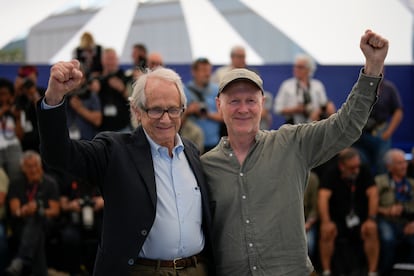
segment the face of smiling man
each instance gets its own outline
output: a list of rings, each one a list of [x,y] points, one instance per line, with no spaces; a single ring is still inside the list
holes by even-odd
[[[169,81],[152,77],[153,78],[148,78],[145,89],[146,101],[145,108],[147,111],[141,109],[137,111],[137,116],[148,135],[158,144],[167,147],[171,151],[175,144],[175,138],[180,128],[181,122],[181,116],[175,118],[171,118],[168,112],[164,112],[160,118],[156,119],[150,117],[147,110],[158,108],[165,110],[173,108],[182,108],[182,104],[180,100],[180,94],[175,84]]]
[[[233,137],[251,135],[256,135],[260,125],[260,121],[264,98],[260,89],[253,83],[247,80],[236,80],[228,85],[219,96],[216,101],[219,111],[222,115],[228,131],[229,137]]]

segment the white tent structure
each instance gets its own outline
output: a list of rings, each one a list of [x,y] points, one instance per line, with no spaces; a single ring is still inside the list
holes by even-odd
[[[32,26],[47,17],[55,10],[71,0],[48,0],[36,1],[14,0],[15,1],[0,0],[0,15],[2,26],[0,33],[0,49],[17,36],[26,31]]]
[[[321,0],[293,0],[289,1],[253,0],[140,0],[108,0],[104,6],[94,9],[72,9],[61,13],[50,15],[59,5],[63,5],[67,0],[43,0],[29,1],[17,0],[5,3],[6,0],[0,0],[3,7],[0,11],[1,21],[11,23],[0,31],[0,48],[22,31],[22,23],[32,27],[27,37],[26,48],[27,62],[47,64],[70,59],[73,50],[79,42],[81,34],[85,31],[91,32],[98,43],[105,47],[111,47],[117,50],[123,63],[131,63],[130,53],[134,43],[144,43],[150,51],[161,52],[166,64],[188,64],[194,59],[201,56],[209,58],[214,64],[225,64],[229,62],[229,50],[234,45],[246,46],[248,63],[252,65],[284,63],[290,63],[297,52],[308,52],[319,64],[359,64],[363,60],[358,46],[359,38],[365,29],[369,28],[382,34],[390,40],[390,48],[387,60],[388,64],[413,64],[413,16],[409,6],[410,0],[393,1],[385,0],[353,0],[343,1]]]

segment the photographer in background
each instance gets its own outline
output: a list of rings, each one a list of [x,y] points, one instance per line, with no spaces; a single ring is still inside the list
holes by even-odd
[[[22,176],[19,163],[22,152],[20,141],[23,135],[23,131],[21,123],[21,114],[14,103],[14,88],[12,82],[4,78],[0,78],[0,164],[5,170],[11,181],[15,181],[17,179],[22,178]]]
[[[60,223],[60,232],[62,244],[60,252],[62,251],[60,264],[62,265],[61,270],[69,272],[72,275],[77,275],[85,271],[91,273],[93,269],[98,241],[100,236],[103,212],[104,201],[102,197],[99,193],[96,185],[92,185],[84,180],[65,175],[65,179],[64,184],[61,190],[60,202],[62,213]]]
[[[337,165],[327,170],[321,179],[318,195],[318,206],[320,221],[320,239],[319,244],[321,264],[323,271],[323,276],[331,275],[331,265],[333,275],[337,275],[337,273],[344,273],[347,275],[360,266],[359,250],[354,251],[363,245],[369,276],[376,276],[379,254],[379,243],[377,231],[376,217],[378,206],[378,192],[373,178],[368,167],[362,165],[358,151],[351,147],[343,150],[339,153],[338,158]],[[341,258],[334,259],[333,256],[341,256],[338,250],[341,246],[342,250],[351,249],[354,253],[354,255],[341,260]]]
[[[141,43],[138,43],[133,45],[131,53],[132,63],[132,67],[125,71],[125,76],[126,76],[128,80],[127,79],[128,96],[132,95],[133,87],[133,85],[137,79],[141,76],[146,69],[147,67],[147,49],[145,45]]]
[[[102,123],[102,119],[103,117],[101,109],[101,102],[98,95],[100,88],[100,82],[98,78],[94,77],[86,78],[85,70],[80,87],[76,90],[68,94],[67,116],[70,138],[77,140],[90,140],[97,134]]]
[[[300,54],[296,56],[293,68],[293,77],[286,80],[281,84],[276,96],[274,104],[274,112],[285,117],[287,124],[296,124],[319,120],[319,119],[328,117],[336,111],[334,104],[328,100],[323,83],[313,77],[317,67],[315,61],[309,56],[305,54]]]
[[[74,49],[73,54],[73,58],[78,59],[85,68],[88,75],[99,76],[103,70],[101,58],[102,54],[102,46],[96,43],[92,33],[88,32],[84,32],[80,38],[80,42],[78,46]]]
[[[193,79],[185,85],[185,91],[188,101],[188,107],[186,111],[187,120],[195,122],[202,130],[204,135],[204,151],[206,152],[216,146],[220,139],[220,128],[223,121],[221,116],[217,111],[215,99],[218,91],[218,86],[210,81],[212,70],[212,66],[207,58],[198,58],[192,63],[191,70]]]
[[[19,137],[21,145],[23,151],[32,150],[39,152],[39,140],[37,124],[37,116],[35,110],[35,103],[42,96],[44,96],[45,88],[38,85],[38,70],[36,66],[27,64],[20,66],[17,72],[17,75],[14,81],[14,89],[15,93],[14,100],[15,105],[20,114],[21,120],[21,124],[23,132],[21,137]]]
[[[45,248],[45,243],[47,232],[53,224],[53,219],[59,215],[59,196],[57,184],[53,178],[45,174],[42,167],[42,161],[40,155],[34,151],[25,151],[21,159],[21,169],[25,176],[24,181],[11,182],[8,195],[9,210],[11,215],[10,222],[12,233],[13,244],[16,246],[17,252],[10,265],[6,270],[7,275],[47,275],[47,264]]]
[[[133,65],[138,68],[138,69],[143,70],[146,68],[147,68],[147,49],[145,45],[141,43],[136,43],[138,44],[134,44],[133,47],[131,55],[133,61]]]
[[[103,116],[100,131],[106,131],[127,132],[131,130],[129,104],[128,100],[129,94],[127,85],[128,79],[125,75],[123,70],[120,68],[118,55],[114,48],[106,48],[103,52],[102,58],[103,72],[100,81],[100,89],[98,94],[101,102]]]
[[[26,78],[25,80],[19,88],[20,94],[16,96],[15,100],[16,108],[20,113],[21,120],[21,124],[23,129],[23,133],[20,139],[21,145],[23,151],[32,150],[39,151],[39,137],[37,123],[36,106],[35,108],[36,102],[41,98],[40,92],[36,86],[36,84],[31,78]]]
[[[46,89],[43,87],[38,86],[38,70],[36,66],[27,64],[23,65],[18,68],[17,75],[14,81],[14,86],[16,97],[19,97],[22,93],[21,89],[23,84],[27,81],[29,80],[33,82],[39,94],[42,96],[44,95]]]
[[[384,160],[388,171],[387,173],[376,176],[375,180],[379,191],[379,213],[378,226],[380,234],[381,246],[381,264],[384,275],[390,275],[394,262],[399,261],[414,263],[414,199],[413,195],[414,187],[414,179],[407,176],[407,164],[404,151],[397,149],[391,149],[386,152]],[[404,245],[407,252],[397,257],[404,257],[403,260],[397,260],[396,255],[400,245]]]

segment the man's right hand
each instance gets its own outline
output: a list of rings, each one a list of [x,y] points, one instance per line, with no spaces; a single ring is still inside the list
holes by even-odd
[[[45,95],[45,100],[47,104],[52,106],[57,105],[62,102],[65,95],[69,92],[77,88],[80,84],[82,80],[82,73],[80,69],[80,64],[78,60],[73,60],[69,62],[59,62],[52,66],[49,80],[47,89]]]
[[[365,69],[365,74],[373,76],[379,76],[383,71],[384,62],[387,55],[389,44],[388,40],[370,30],[366,30],[364,34],[361,38],[360,47],[366,59],[365,66],[364,71]]]

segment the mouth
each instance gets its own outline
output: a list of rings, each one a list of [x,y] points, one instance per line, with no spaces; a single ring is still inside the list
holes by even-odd
[[[168,130],[172,128],[174,126],[157,126],[157,129],[162,130]]]
[[[246,121],[250,120],[250,117],[236,117],[233,119],[240,121]]]

